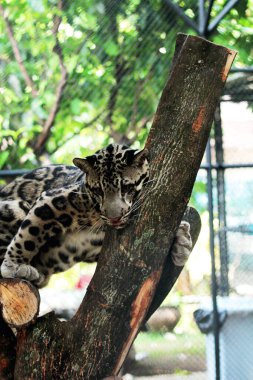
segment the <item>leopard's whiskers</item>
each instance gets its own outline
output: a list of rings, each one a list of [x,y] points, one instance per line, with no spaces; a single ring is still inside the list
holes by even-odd
[[[98,231],[102,225],[100,225],[101,221],[99,218],[90,228],[89,231],[89,233],[98,233]]]
[[[134,212],[142,205],[143,201],[153,190],[154,189],[150,189],[147,191],[143,192],[133,204],[130,209],[124,216],[125,217],[129,216],[130,214]]]

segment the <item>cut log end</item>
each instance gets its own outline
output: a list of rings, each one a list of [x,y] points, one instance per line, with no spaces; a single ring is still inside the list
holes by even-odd
[[[36,318],[39,312],[40,298],[38,290],[32,285],[28,282],[24,280],[18,279],[0,279],[0,303],[2,316],[6,323],[12,327],[19,328],[26,326],[32,323]]]

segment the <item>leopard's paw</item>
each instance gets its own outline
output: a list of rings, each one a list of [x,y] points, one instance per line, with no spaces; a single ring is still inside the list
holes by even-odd
[[[25,279],[32,282],[40,279],[40,275],[38,271],[33,267],[30,265],[22,264],[18,264],[14,262],[7,259],[5,259],[2,264],[1,267],[1,274],[3,278],[20,278]]]
[[[49,277],[39,272],[39,278],[33,281],[32,281],[34,285],[38,288],[40,288],[44,287],[48,284],[49,280]]]
[[[174,244],[172,248],[172,257],[173,263],[177,266],[184,266],[191,252],[192,248],[192,241],[190,233],[190,225],[187,221],[182,221],[177,231]]]

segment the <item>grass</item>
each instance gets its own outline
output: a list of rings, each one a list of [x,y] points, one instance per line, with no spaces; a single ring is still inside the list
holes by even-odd
[[[144,366],[151,363],[154,373],[171,373],[185,375],[195,371],[202,371],[205,367],[205,336],[200,332],[193,319],[193,311],[199,306],[195,304],[185,304],[180,303],[181,318],[179,323],[175,328],[173,333],[145,332],[141,332],[135,341],[134,345],[137,355],[145,354],[146,358],[138,364],[142,366],[143,373],[145,373]]]
[[[143,352],[147,353],[150,358],[155,359],[163,357],[170,357],[177,356],[182,354],[192,356],[205,356],[205,339],[203,335],[199,334],[188,333],[176,334],[170,333],[162,334],[154,332],[146,332],[139,334],[135,342],[135,348],[137,352]]]

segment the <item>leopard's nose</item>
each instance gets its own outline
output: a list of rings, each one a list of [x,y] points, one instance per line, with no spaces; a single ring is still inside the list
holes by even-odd
[[[118,224],[120,222],[121,218],[122,217],[116,217],[114,218],[108,218],[109,222],[114,225],[114,224]]]

